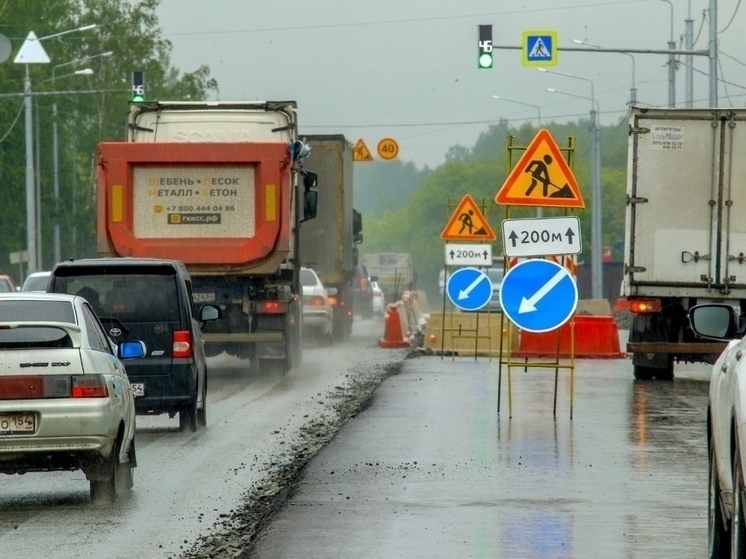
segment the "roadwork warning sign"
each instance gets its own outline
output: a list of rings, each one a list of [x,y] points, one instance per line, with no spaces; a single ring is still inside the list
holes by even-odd
[[[585,208],[582,195],[574,176],[557,145],[548,130],[542,129],[537,134],[523,154],[496,195],[495,202],[501,205],[532,206],[568,208]]]
[[[451,218],[442,233],[441,238],[445,240],[466,241],[494,241],[497,237],[471,196],[467,194],[459,204]]]
[[[354,147],[353,152],[353,161],[358,162],[365,162],[374,160],[368,148],[362,139],[359,139]]]

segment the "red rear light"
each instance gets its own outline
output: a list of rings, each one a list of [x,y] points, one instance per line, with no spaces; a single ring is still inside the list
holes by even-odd
[[[71,395],[74,398],[104,398],[109,396],[108,389],[105,378],[101,375],[81,375],[79,376],[72,376]]]
[[[192,358],[192,349],[191,336],[189,331],[176,331],[173,333],[172,358]]]
[[[648,313],[661,312],[662,308],[661,301],[659,300],[654,300],[636,300],[630,301],[630,308],[631,312],[643,314]]]
[[[286,314],[289,310],[289,304],[285,302],[277,301],[264,301],[256,303],[256,308],[258,313],[263,314]]]
[[[109,394],[104,375],[18,375],[0,378],[0,400],[26,399],[63,398],[107,398]]]
[[[312,296],[310,299],[310,305],[313,306],[325,306],[326,303],[324,298],[321,296]]]

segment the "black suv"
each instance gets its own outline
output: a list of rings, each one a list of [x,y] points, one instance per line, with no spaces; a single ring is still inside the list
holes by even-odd
[[[85,297],[94,309],[108,334],[115,343],[133,339],[143,340],[147,348],[143,359],[127,363],[127,373],[135,393],[136,413],[154,415],[166,413],[173,418],[178,412],[180,428],[195,431],[206,424],[207,367],[202,332],[203,325],[220,317],[219,306],[204,304],[196,309],[193,301],[191,280],[184,263],[174,260],[124,257],[71,260],[58,263],[52,271],[47,286],[47,292],[78,294]]]

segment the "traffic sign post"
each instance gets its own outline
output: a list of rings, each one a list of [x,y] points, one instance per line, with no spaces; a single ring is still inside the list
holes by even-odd
[[[492,246],[489,244],[473,244],[445,243],[445,262],[446,266],[483,266],[488,267],[492,265]]]
[[[578,254],[582,253],[581,230],[579,219],[573,215],[568,217],[515,219],[507,219],[502,221],[503,253],[509,257],[526,257],[537,256]]]
[[[578,299],[577,286],[569,270],[551,260],[533,259],[519,263],[508,271],[502,282],[500,292],[500,301],[503,312],[517,327],[530,332],[545,332],[556,329],[569,320],[577,307]]]
[[[470,311],[476,311],[487,305],[492,295],[492,283],[488,275],[484,272],[476,268],[470,267],[458,269],[451,274],[446,283],[446,292],[453,305],[463,310]]]

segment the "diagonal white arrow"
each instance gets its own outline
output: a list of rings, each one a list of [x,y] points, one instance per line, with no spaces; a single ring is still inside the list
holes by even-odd
[[[485,279],[490,279],[486,275],[480,274],[469,286],[459,292],[458,300],[466,299],[474,288],[475,289],[480,282]]]
[[[565,276],[569,274],[569,270],[561,269],[532,296],[528,299],[523,297],[518,312],[520,314],[528,312],[532,312],[537,310],[535,305],[555,287]]]

